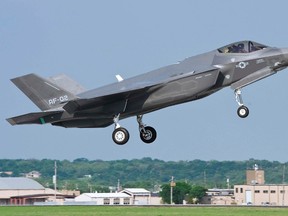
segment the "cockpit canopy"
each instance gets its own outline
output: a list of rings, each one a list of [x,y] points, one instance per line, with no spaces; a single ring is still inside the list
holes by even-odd
[[[242,42],[238,42],[231,44],[228,45],[218,49],[219,52],[222,53],[249,53],[264,49],[268,47],[268,46],[256,42],[250,41],[240,41]]]

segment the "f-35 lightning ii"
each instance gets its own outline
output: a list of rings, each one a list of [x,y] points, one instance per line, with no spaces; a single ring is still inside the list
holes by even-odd
[[[91,90],[87,91],[80,85],[65,75],[56,76],[45,79],[35,74],[29,74],[10,80],[40,108],[43,112],[30,113],[7,119],[11,125],[24,124],[44,124],[49,123],[55,126],[85,128],[93,128],[106,127],[114,123],[114,130],[112,136],[114,142],[119,145],[125,144],[129,139],[129,132],[119,124],[119,120],[130,117],[135,116],[139,125],[140,139],[146,143],[152,143],[156,138],[157,134],[155,129],[144,124],[142,120],[143,115],[166,107],[200,99],[209,95],[229,85],[234,91],[237,102],[239,106],[237,113],[242,119],[248,116],[249,110],[244,104],[241,95],[241,89],[246,86],[276,73],[288,66],[288,48],[275,48],[251,41],[240,41],[206,53],[187,58],[180,62],[157,69],[150,72],[127,79],[123,79],[120,75],[116,75],[118,82]]]

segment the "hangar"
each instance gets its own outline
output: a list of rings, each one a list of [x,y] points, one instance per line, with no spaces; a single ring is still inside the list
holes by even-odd
[[[30,205],[36,202],[42,202],[55,200],[55,191],[49,188],[45,188],[40,184],[36,181],[32,179],[21,177],[0,177],[0,205]],[[56,192],[57,199],[63,199],[63,194]]]

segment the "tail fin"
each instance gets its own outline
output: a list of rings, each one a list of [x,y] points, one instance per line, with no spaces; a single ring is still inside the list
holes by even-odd
[[[35,74],[29,74],[23,76],[12,79],[11,80],[27,97],[43,111],[60,108],[65,104],[62,104],[77,97],[74,94],[60,87],[54,83]]]
[[[60,87],[66,90],[67,91],[71,92],[73,94],[77,95],[85,91],[86,91],[86,89],[78,83],[66,75],[65,74],[61,74],[59,75],[47,78],[50,81]]]

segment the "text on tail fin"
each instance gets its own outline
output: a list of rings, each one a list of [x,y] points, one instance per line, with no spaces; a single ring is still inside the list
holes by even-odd
[[[35,74],[29,74],[19,77],[15,78],[11,80],[30,100],[42,110],[56,109],[63,106],[63,103],[76,98],[76,96],[70,92],[58,86],[47,79],[41,77]]]

